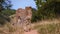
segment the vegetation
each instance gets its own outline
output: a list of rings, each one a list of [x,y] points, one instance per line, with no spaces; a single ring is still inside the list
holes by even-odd
[[[9,16],[15,13],[15,11],[16,10],[12,9],[11,8],[12,5],[10,0],[0,0],[0,25],[2,25],[6,23],[4,22],[9,22],[10,20]]]
[[[58,24],[51,24],[41,25],[35,26],[35,29],[37,29],[39,33],[40,34],[60,34],[60,23],[56,23]]]
[[[60,0],[35,0],[36,6],[37,6],[37,10],[36,13],[35,12],[33,12],[34,13],[34,16],[33,16],[34,18],[33,18],[36,21],[36,18],[37,20],[52,19],[52,18],[57,18],[60,17],[59,15],[60,15]],[[34,16],[35,16],[35,17]]]
[[[2,24],[2,25],[6,23],[4,22],[9,22],[10,20],[9,16],[15,14],[15,10],[12,9],[10,10],[7,9],[1,12],[0,13],[0,24]]]
[[[37,10],[35,14],[33,11],[34,15],[33,18],[35,16],[34,20],[37,21],[35,19],[39,20],[50,19],[55,18],[59,18],[60,16],[60,0],[34,0],[36,4],[37,8]],[[60,23],[55,24],[55,23],[51,24],[41,25],[36,25],[34,28],[38,30],[39,34],[60,34]]]
[[[37,15],[37,10],[34,8],[32,8],[32,20],[30,21],[34,22],[37,21],[37,17],[36,19]]]
[[[14,26],[9,23],[7,23],[3,26],[0,26],[0,34],[13,34],[11,33],[16,31],[16,28],[12,27]]]
[[[0,0],[0,12],[5,9],[10,9],[12,5],[10,0]]]

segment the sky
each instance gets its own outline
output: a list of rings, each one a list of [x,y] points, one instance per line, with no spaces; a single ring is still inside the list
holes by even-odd
[[[27,6],[31,6],[32,8],[36,8],[36,4],[35,4],[34,0],[11,0],[12,6],[13,4],[12,9],[24,8],[23,9]]]

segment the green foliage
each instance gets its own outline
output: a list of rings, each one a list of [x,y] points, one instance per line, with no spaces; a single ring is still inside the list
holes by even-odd
[[[10,9],[12,5],[10,0],[0,0],[0,11],[1,11],[5,9]]]
[[[13,14],[15,14],[15,10],[12,9],[10,10],[7,9],[1,12],[0,13],[0,24],[3,25],[7,22],[11,21],[10,20],[9,16]]]
[[[0,0],[0,23],[1,25],[6,24],[4,23],[8,21],[9,23],[10,19],[9,16],[15,13],[15,10],[11,9],[11,7],[12,5],[10,0]]]
[[[37,16],[36,18],[37,13],[36,15],[37,10],[34,8],[32,8],[32,20],[30,21],[34,22],[37,21]]]
[[[37,9],[33,8],[32,9],[32,21],[31,19],[32,23],[38,21],[36,20],[41,20],[39,18],[41,17],[38,17],[37,13]]]
[[[1,13],[7,16],[9,16],[15,14],[15,10],[13,9],[9,9],[11,10],[7,9],[1,12]]]
[[[38,19],[39,20],[46,19],[50,19],[54,18],[59,17],[60,13],[60,0],[35,0],[35,1],[37,8],[37,12],[36,16]]]

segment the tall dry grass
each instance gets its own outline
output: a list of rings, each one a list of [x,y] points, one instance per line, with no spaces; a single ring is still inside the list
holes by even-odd
[[[47,20],[41,21],[38,23],[33,24],[35,25],[34,28],[35,29],[37,29],[39,34],[60,34],[60,20],[59,19],[56,19],[52,20]]]

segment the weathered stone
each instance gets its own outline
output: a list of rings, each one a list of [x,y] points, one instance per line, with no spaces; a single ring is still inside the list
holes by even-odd
[[[16,10],[16,14],[11,17],[11,23],[16,26],[17,25],[18,26],[22,26],[23,27],[29,25],[31,23],[32,13],[31,7],[27,7],[24,9],[20,8]]]

